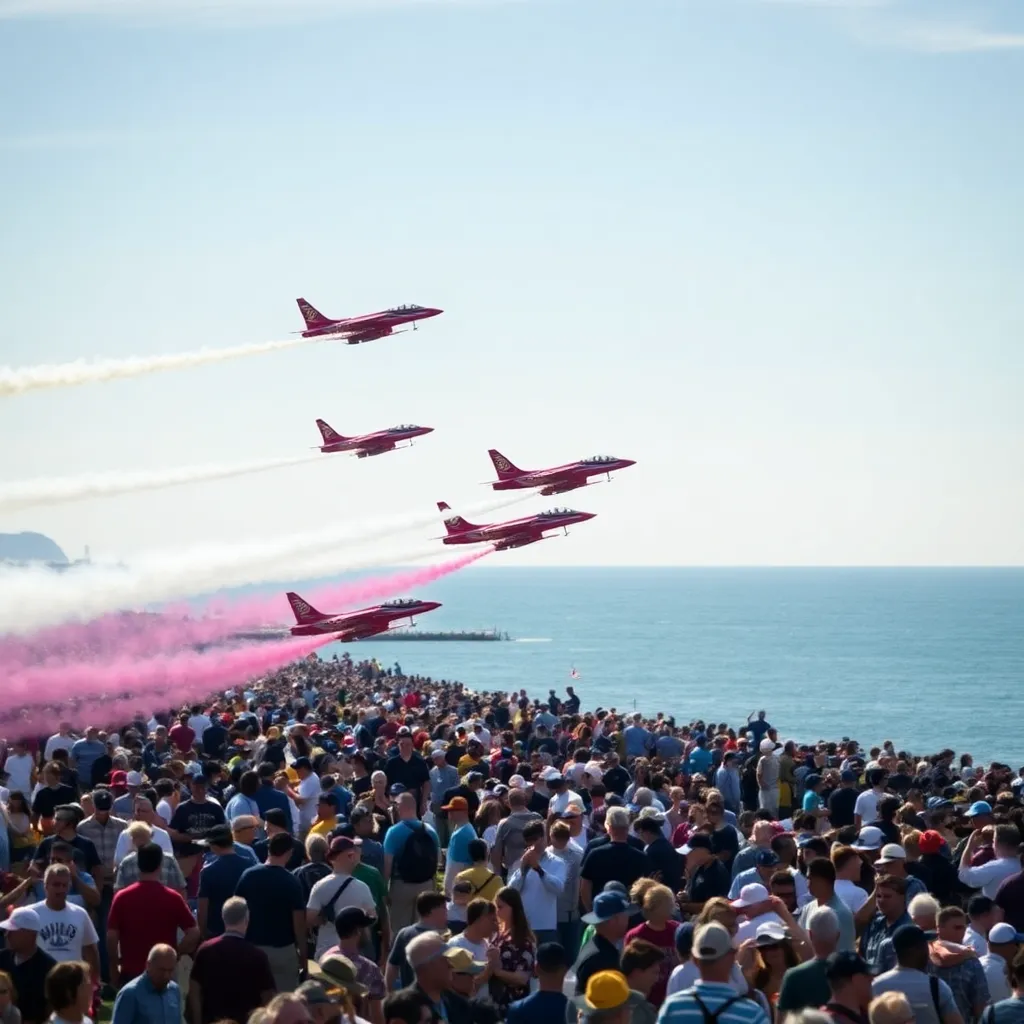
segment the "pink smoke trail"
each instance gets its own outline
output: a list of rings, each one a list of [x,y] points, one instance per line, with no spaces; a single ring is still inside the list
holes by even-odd
[[[0,727],[33,733],[45,731],[42,722],[62,721],[69,713],[65,704],[74,707],[74,714],[90,721],[93,708],[90,697],[104,701],[104,716],[114,707],[136,708],[143,697],[153,697],[162,706],[175,704],[189,695],[204,696],[266,674],[286,664],[309,655],[333,639],[328,637],[294,639],[239,649],[136,660],[122,657],[111,662],[62,666],[58,669],[26,669],[9,676],[0,701],[5,714],[0,714]]]
[[[23,639],[11,639],[0,645],[8,667],[48,667],[56,669],[69,661],[114,655],[144,657],[159,651],[169,651],[197,644],[218,642],[237,632],[265,625],[290,623],[291,615],[283,593],[271,597],[261,596],[230,602],[219,599],[208,603],[202,618],[185,618],[197,613],[182,606],[156,614],[142,616],[129,613],[114,613],[84,624],[73,624],[44,630]],[[487,547],[435,565],[321,587],[302,596],[308,601],[332,613],[352,609],[365,602],[387,598],[436,581],[481,559],[494,550]]]

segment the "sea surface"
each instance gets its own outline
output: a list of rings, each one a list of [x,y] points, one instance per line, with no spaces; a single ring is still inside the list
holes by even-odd
[[[472,568],[418,590],[415,596],[440,600],[444,607],[417,620],[422,630],[497,628],[515,638],[509,642],[421,642],[373,640],[347,645],[354,657],[376,657],[385,665],[400,663],[404,671],[461,681],[476,690],[527,690],[532,698],[573,683],[585,706],[668,714],[685,723],[697,717],[736,724],[761,707],[784,739],[855,738],[867,747],[891,738],[897,747],[921,754],[948,747],[973,753],[981,762],[999,760],[1024,766],[1024,569],[844,569]],[[322,651],[327,658],[341,647],[333,644]]]

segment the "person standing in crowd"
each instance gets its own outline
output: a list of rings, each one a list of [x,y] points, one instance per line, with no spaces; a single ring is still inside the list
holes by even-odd
[[[267,863],[248,868],[239,879],[235,894],[245,900],[250,914],[246,938],[264,951],[270,963],[278,992],[293,992],[306,963],[306,908],[299,882],[286,868],[292,849],[291,836],[279,833],[269,843]]]
[[[385,858],[383,876],[389,884],[391,903],[391,922],[394,930],[398,931],[412,923],[416,901],[420,893],[434,890],[439,854],[439,842],[436,831],[429,825],[417,820],[417,798],[409,792],[402,792],[396,802],[399,820],[387,830],[384,841]]]
[[[360,856],[360,841],[344,836],[338,836],[331,841],[327,857],[332,873],[315,884],[310,892],[306,906],[306,925],[310,928],[316,927],[318,931],[315,959],[320,959],[327,950],[338,943],[338,936],[334,926],[335,919],[339,913],[347,908],[357,908],[376,920],[376,906],[371,889],[354,875]]]
[[[116,988],[144,973],[150,949],[165,945],[191,955],[199,941],[199,929],[186,902],[181,895],[161,882],[160,866],[164,855],[159,846],[151,843],[138,851],[139,881],[116,893],[113,899],[107,922],[106,941],[109,961],[111,984]],[[176,939],[179,931],[184,934],[179,945]]]
[[[47,1004],[52,1008],[53,1014],[50,1020],[53,1024],[92,1024],[91,1019],[88,1015],[93,999],[93,983],[90,964],[79,960],[68,960],[56,964],[47,975],[45,983],[45,996]]]
[[[182,1021],[183,1005],[181,992],[174,978],[177,966],[177,955],[173,946],[166,944],[156,944],[148,952],[145,962],[145,970],[121,988],[114,1003],[111,1024],[178,1024]]]
[[[224,930],[221,934],[202,943],[196,952],[190,973],[188,997],[191,1024],[212,1024],[225,1020],[245,1021],[251,1012],[269,1002],[275,993],[275,984],[267,953],[245,938],[249,923],[249,910],[244,899],[234,896],[226,900],[221,909]]]
[[[519,892],[528,924],[534,935],[536,943],[558,942],[558,899],[565,887],[566,870],[562,859],[547,850],[545,824],[541,821],[527,823],[523,831],[523,838],[526,845],[518,866],[508,880],[508,887]]]
[[[30,906],[37,915],[40,924],[37,941],[41,949],[59,962],[82,961],[87,962],[95,979],[99,980],[98,936],[89,914],[83,908],[68,902],[72,879],[70,870],[66,865],[52,864],[46,868],[44,876],[45,899]]]
[[[563,990],[564,982],[569,963],[565,950],[557,943],[540,944],[537,950],[535,969],[537,989],[528,996],[509,1005],[506,1014],[506,1024],[565,1024],[568,1000]]]
[[[499,824],[491,852],[491,862],[495,872],[504,878],[508,877],[517,866],[524,849],[523,830],[529,822],[542,820],[540,815],[528,809],[528,798],[524,788],[510,786],[507,798],[509,813]]]
[[[0,928],[6,933],[6,948],[0,951],[0,970],[11,978],[15,990],[13,1000],[21,1014],[22,1024],[43,1024],[48,1014],[45,988],[46,978],[58,961],[41,948],[38,940],[42,925],[39,915],[30,907],[20,907],[14,909],[8,918],[0,923]]]

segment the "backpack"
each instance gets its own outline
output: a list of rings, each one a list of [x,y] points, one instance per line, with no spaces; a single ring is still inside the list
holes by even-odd
[[[405,882],[414,883],[426,882],[434,877],[436,871],[438,850],[434,838],[423,824],[418,822],[414,824],[406,822],[406,827],[411,831],[395,863],[400,880]]]
[[[344,880],[330,899],[324,906],[321,911],[321,915],[328,924],[334,924],[336,919],[336,904],[341,896],[354,879],[350,876]]]
[[[491,880],[497,877],[495,873],[491,872],[481,885],[473,888],[472,896],[477,896],[484,888],[488,886]]]

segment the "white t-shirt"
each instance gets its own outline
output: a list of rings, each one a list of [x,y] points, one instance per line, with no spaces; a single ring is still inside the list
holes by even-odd
[[[162,818],[165,822],[169,823],[173,815],[174,810],[168,800],[163,799],[158,802],[156,809],[157,815]]]
[[[63,749],[70,751],[76,739],[72,736],[62,736],[58,733],[53,735],[48,739],[44,749],[44,758],[47,762],[53,759],[54,752],[59,749]]]
[[[855,803],[854,814],[860,816],[862,826],[867,825],[877,820],[877,807],[880,797],[873,790],[869,789],[859,795]]]
[[[344,891],[333,904],[334,917],[342,910],[349,907],[358,907],[368,914],[376,916],[376,908],[371,891],[367,885],[360,880],[347,875],[340,875],[335,873],[320,880],[313,887],[308,898],[307,909],[319,912],[326,906],[346,879],[350,879]],[[323,923],[319,927],[315,956],[318,960],[326,951],[338,943],[337,933],[333,924]]]
[[[836,894],[851,911],[855,915],[867,901],[869,896],[863,889],[850,880],[841,879],[836,881],[834,888]]]
[[[130,834],[125,830],[119,835],[115,849],[114,861],[115,867],[135,849]],[[152,832],[152,841],[159,845],[167,856],[174,856],[174,852],[172,842],[167,831],[157,826],[151,826]]]
[[[466,937],[465,934],[459,934],[450,940],[449,947],[463,948],[469,951],[476,961],[486,963],[487,957],[488,944],[486,941],[474,942]]]
[[[321,783],[319,778],[315,773],[311,773],[300,781],[297,788],[297,795],[305,801],[298,807],[300,824],[303,829],[308,829],[312,824],[317,814],[317,799],[321,791]]]
[[[28,800],[32,788],[31,775],[34,762],[30,754],[17,755],[12,753],[7,758],[4,767],[8,774],[8,788],[13,791],[20,791],[25,794]]]
[[[194,730],[197,737],[201,740],[204,731],[211,726],[211,721],[209,717],[202,714],[191,716],[188,720],[188,727]]]
[[[82,960],[84,946],[98,943],[98,935],[88,913],[84,908],[67,903],[62,911],[56,911],[48,907],[45,900],[29,906],[38,916],[42,925],[36,939],[38,947],[59,962]]]

